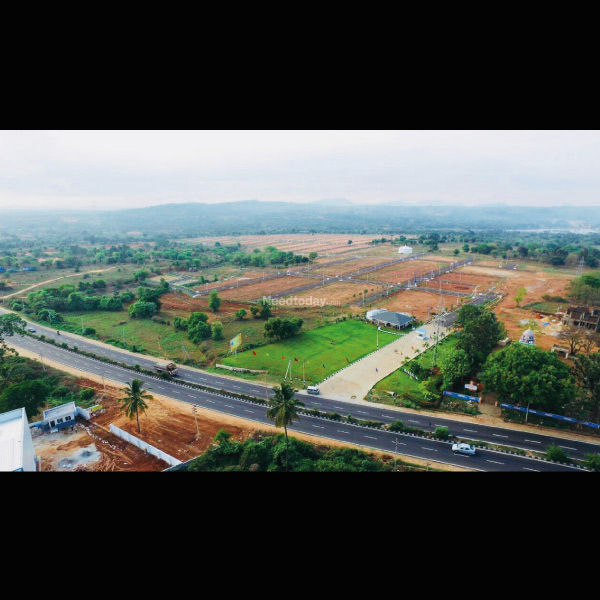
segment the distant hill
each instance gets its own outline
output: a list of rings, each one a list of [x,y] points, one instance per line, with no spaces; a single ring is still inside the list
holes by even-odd
[[[256,200],[215,204],[190,203],[186,204],[168,204],[144,208],[115,211],[0,211],[0,230],[3,234],[44,231],[71,233],[83,231],[87,234],[137,231],[151,235],[162,233],[171,236],[183,237],[205,235],[232,235],[307,232],[372,233],[401,232],[454,229],[460,230],[538,229],[543,228],[566,229],[583,224],[591,228],[600,228],[600,207],[552,207],[541,210],[533,207],[482,206],[476,207],[389,205],[355,205],[344,199],[331,199],[312,203],[261,202]]]

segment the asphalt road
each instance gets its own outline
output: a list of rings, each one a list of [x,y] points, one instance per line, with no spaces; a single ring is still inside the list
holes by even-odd
[[[419,458],[485,471],[575,471],[575,468],[487,450],[479,450],[474,458],[452,454],[451,444],[346,424],[310,416],[304,416],[289,429],[389,452],[394,452]],[[600,446],[592,444],[502,428],[471,424],[445,418],[432,418],[385,408],[356,405],[303,394],[299,396],[310,408],[389,423],[397,419],[403,420],[406,424],[427,429],[445,425],[456,436],[542,451],[553,442],[558,443],[574,456],[583,457],[584,453],[600,451]],[[182,367],[178,381],[170,382],[142,375],[136,375],[157,393],[191,404],[266,424],[273,424],[266,418],[263,406],[215,393],[186,388],[185,381],[227,390],[234,393],[253,395],[264,398],[267,391],[264,386],[242,380],[236,380]],[[133,376],[130,370],[101,362],[28,337],[9,338],[9,343],[69,366],[122,383],[130,382]],[[105,345],[101,346],[68,334],[58,336],[47,328],[32,324],[38,334],[44,334],[86,350],[105,355],[124,363],[137,364],[150,370],[157,361],[140,355],[134,357]]]

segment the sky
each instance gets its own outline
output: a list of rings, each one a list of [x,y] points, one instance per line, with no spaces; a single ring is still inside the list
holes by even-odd
[[[342,198],[357,204],[426,204],[473,205],[496,204],[538,206],[564,205],[581,206],[597,205],[600,180],[600,132],[596,130],[216,130],[185,131],[96,131],[0,131],[0,209],[107,209],[139,207],[176,202],[216,203],[255,199],[265,201],[308,202]]]

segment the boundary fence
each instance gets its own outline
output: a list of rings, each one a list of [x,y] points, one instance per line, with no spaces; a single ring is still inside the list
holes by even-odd
[[[181,464],[181,461],[140,439],[124,431],[113,424],[110,424],[110,432],[131,444],[150,454],[151,454],[164,461],[171,466],[176,466]]]

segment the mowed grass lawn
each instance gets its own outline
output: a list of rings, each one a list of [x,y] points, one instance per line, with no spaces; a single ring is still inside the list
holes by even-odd
[[[394,391],[399,395],[403,393],[408,393],[419,397],[421,394],[419,388],[420,381],[414,380],[404,372],[402,367],[383,379],[375,385],[375,390],[386,391]],[[456,346],[459,338],[454,334],[439,342],[438,349],[437,363],[439,364],[439,357]],[[411,362],[416,362],[425,368],[431,368],[433,363],[433,358],[434,348],[432,347]]]
[[[377,332],[376,327],[360,321],[348,320],[302,333],[294,338],[240,353],[236,357],[230,356],[222,361],[226,365],[252,369],[268,370],[272,374],[284,375],[290,359],[292,362],[292,372],[294,377],[302,377],[304,364],[306,380],[312,382],[318,382],[343,367],[375,350]],[[395,341],[399,337],[380,333],[379,338],[380,347]]]

